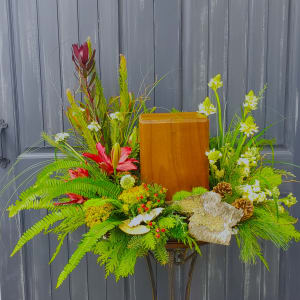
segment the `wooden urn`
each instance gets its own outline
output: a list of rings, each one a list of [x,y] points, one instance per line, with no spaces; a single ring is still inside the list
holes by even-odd
[[[206,117],[196,112],[184,112],[182,113],[166,113],[142,114],[139,119],[140,137],[140,157],[141,177],[144,183],[157,183],[168,189],[167,196],[167,200],[171,200],[174,193],[183,190],[191,191],[193,187],[204,186],[202,187],[209,188],[209,169],[208,160],[205,153],[209,148],[209,122]]]

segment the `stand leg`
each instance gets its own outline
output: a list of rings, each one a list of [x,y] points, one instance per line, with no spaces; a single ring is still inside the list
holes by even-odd
[[[190,294],[192,278],[197,258],[197,254],[198,253],[194,252],[186,258],[186,251],[183,252],[182,249],[173,249],[169,251],[168,275],[168,278],[169,300],[175,300],[175,297],[179,296],[183,296],[183,293],[179,295],[175,295],[175,266],[179,266],[184,264],[191,259],[190,267],[189,269],[186,287],[185,290],[185,300],[190,300]],[[152,287],[152,292],[153,300],[157,300],[157,289],[153,270],[151,260],[149,255],[147,255],[146,258],[148,269]]]
[[[186,287],[185,300],[190,300],[190,293],[192,278],[193,273],[195,266],[195,265],[197,258],[198,257],[196,252],[194,252],[193,255],[192,260],[190,264],[190,269],[188,275],[188,279]]]
[[[150,278],[151,281],[152,291],[153,300],[157,300],[157,290],[155,281],[154,274],[152,266],[151,260],[149,256],[149,253],[146,257],[147,264]]]
[[[174,288],[174,280],[175,282],[174,273],[174,260],[175,256],[173,251],[169,251],[169,255],[168,272],[168,280],[169,298],[170,300],[174,300],[175,295]]]

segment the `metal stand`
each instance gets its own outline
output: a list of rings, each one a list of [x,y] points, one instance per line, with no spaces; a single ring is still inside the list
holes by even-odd
[[[174,273],[174,265],[182,265],[191,260],[189,268],[188,277],[185,290],[185,295],[184,300],[190,300],[190,294],[192,278],[195,265],[198,256],[197,252],[193,251],[190,255],[187,255],[188,251],[187,249],[179,248],[170,248],[172,249],[167,249],[169,253],[168,274],[168,278],[169,300],[175,300],[175,288],[174,284],[175,278]],[[146,257],[146,258],[150,279],[151,280],[153,300],[157,300],[157,286],[155,281],[153,269],[151,261],[149,254]],[[150,252],[149,252],[152,257],[154,255]]]

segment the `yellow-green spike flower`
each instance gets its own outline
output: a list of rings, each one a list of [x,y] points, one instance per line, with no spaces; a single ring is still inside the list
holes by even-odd
[[[218,74],[210,80],[208,84],[208,86],[214,90],[216,90],[222,87],[223,85],[223,81],[220,79],[222,79],[220,74]]]
[[[253,135],[258,132],[258,126],[255,124],[254,119],[252,116],[248,116],[246,120],[245,121],[240,123],[240,131],[246,135],[248,137],[252,136]]]
[[[213,165],[222,157],[222,153],[214,148],[214,149],[211,150],[205,153],[208,158],[210,164]]]
[[[243,105],[247,111],[252,111],[257,109],[257,107],[259,99],[254,93],[252,89],[245,97],[245,103],[244,101]]]
[[[206,97],[204,101],[203,102],[199,104],[198,111],[198,112],[206,115],[207,116],[211,115],[212,114],[216,113],[216,108],[211,102],[209,98],[210,97]]]

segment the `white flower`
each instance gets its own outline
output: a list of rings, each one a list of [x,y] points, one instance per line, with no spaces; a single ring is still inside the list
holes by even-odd
[[[223,81],[221,80],[221,76],[222,75],[218,74],[209,81],[208,86],[214,90],[216,90],[223,86]]]
[[[257,180],[255,180],[255,182],[253,186],[252,187],[253,191],[256,192],[260,192],[261,188],[260,190],[260,182]]]
[[[206,115],[207,116],[211,115],[212,114],[216,113],[216,107],[211,103],[209,98],[207,96],[204,101],[205,102],[200,103],[198,107],[198,112]]]
[[[238,159],[237,163],[240,167],[241,165],[242,174],[244,177],[248,177],[250,173],[250,163],[248,158],[247,158],[242,157]]]
[[[133,187],[135,183],[135,181],[134,177],[128,174],[129,175],[126,175],[122,176],[121,181],[120,179],[120,184],[123,189],[128,189]]]
[[[255,134],[254,133],[258,132],[258,128],[254,122],[254,120],[252,116],[248,116],[245,122],[241,122],[240,125],[240,131],[245,134],[246,134],[247,138]]]
[[[265,189],[266,196],[267,195],[271,197],[272,196],[272,192],[268,189]]]
[[[238,159],[237,164],[241,166],[249,166],[249,159],[248,158],[244,158],[242,157]]]
[[[258,193],[258,195],[256,201],[259,203],[266,201],[267,197],[266,199],[266,193],[265,192],[262,192]]]
[[[251,193],[252,192],[252,188],[251,185],[244,185],[240,186],[240,188],[243,193],[243,195],[246,195]]]
[[[222,157],[222,153],[214,148],[213,149],[205,153],[208,158],[210,164],[213,165]]]
[[[240,156],[243,158],[247,158],[249,161],[249,166],[251,166],[252,167],[257,165],[257,161],[259,158],[260,157],[259,150],[257,147],[250,147],[245,153]]]
[[[239,189],[242,193],[242,197],[245,198],[249,199],[250,201],[259,203],[263,202],[267,200],[267,196],[265,191],[261,191],[260,182],[257,180],[254,181],[256,182],[252,185],[243,185],[239,187]]]
[[[248,111],[252,111],[256,109],[257,109],[257,105],[258,105],[259,98],[255,96],[254,92],[251,90],[245,97],[245,101],[243,105]]]
[[[85,109],[81,107],[79,107],[79,109],[81,112],[85,112]]]
[[[109,116],[112,120],[117,120],[122,121],[122,114],[120,112],[116,112],[114,113],[110,113]]]
[[[67,133],[63,132],[61,133],[57,133],[55,136],[55,141],[56,143],[61,142],[68,138],[70,135]]]
[[[94,121],[92,121],[87,127],[89,130],[97,132],[101,129],[101,127],[98,122]]]

